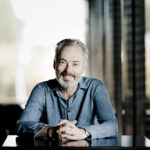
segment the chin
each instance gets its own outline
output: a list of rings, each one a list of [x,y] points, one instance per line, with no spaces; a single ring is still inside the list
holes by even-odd
[[[69,84],[68,82],[67,84],[64,82],[60,84],[63,88],[68,89],[72,88],[76,86],[76,82],[72,82]]]
[[[57,80],[61,87],[63,87],[65,89],[69,89],[75,87],[77,83],[76,81],[69,81],[69,83],[67,83],[60,78],[58,79],[57,77]]]

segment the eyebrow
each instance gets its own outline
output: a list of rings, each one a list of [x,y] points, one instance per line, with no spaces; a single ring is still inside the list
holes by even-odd
[[[60,58],[60,62],[62,60],[68,62],[68,61],[62,58]],[[74,62],[79,63],[79,61],[77,60],[72,61],[70,62]]]

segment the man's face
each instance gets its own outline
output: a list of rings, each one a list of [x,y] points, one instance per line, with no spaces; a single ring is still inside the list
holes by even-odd
[[[81,48],[77,46],[67,46],[62,49],[59,59],[55,64],[56,77],[58,82],[59,82],[60,86],[66,89],[72,88],[76,86],[77,86],[78,83],[80,79],[82,74],[85,70],[87,65],[86,64],[85,57],[84,59],[83,53]]]

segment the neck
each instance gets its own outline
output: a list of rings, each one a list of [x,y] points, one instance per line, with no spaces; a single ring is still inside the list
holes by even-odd
[[[66,88],[61,88],[61,91],[66,100],[69,100],[70,97],[73,96],[77,89],[78,85],[77,85],[72,88],[64,89]]]

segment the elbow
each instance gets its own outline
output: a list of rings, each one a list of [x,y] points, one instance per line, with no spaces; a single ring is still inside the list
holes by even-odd
[[[22,129],[23,124],[22,124],[18,122],[17,123],[16,128],[15,133],[16,131],[16,135],[21,136],[22,135],[22,131],[21,133]]]
[[[115,137],[119,136],[118,135],[118,121],[116,120],[114,121],[113,122],[113,129],[112,130],[114,131],[112,136]]]
[[[29,128],[28,130],[29,127],[28,127],[26,122],[22,121],[24,122],[20,121],[22,122],[17,122],[16,131],[16,135],[21,136],[23,136],[27,135],[29,131],[28,132]]]
[[[107,128],[108,126],[107,131],[107,135],[105,136],[110,137],[117,137],[118,135],[118,124],[117,120],[112,120],[108,122],[108,124]]]

